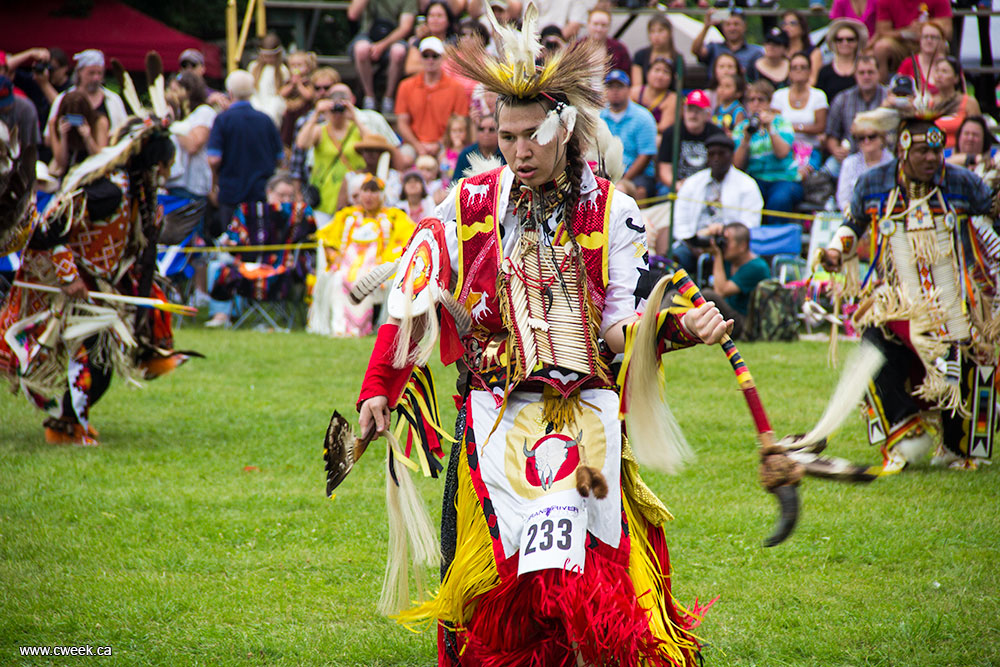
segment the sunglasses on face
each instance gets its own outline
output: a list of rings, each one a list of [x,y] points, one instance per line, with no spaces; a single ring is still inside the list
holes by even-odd
[[[180,64],[181,69],[192,69],[196,67],[197,67],[197,63],[190,61],[182,61]]]
[[[866,134],[864,135],[855,135],[855,140],[859,142],[869,141],[873,141],[878,139],[880,135],[874,134]]]
[[[857,41],[857,37],[853,36],[835,36],[835,42],[840,43],[853,43]]]
[[[436,60],[441,58],[441,55],[435,52],[428,51],[421,54],[424,59],[429,59]]]

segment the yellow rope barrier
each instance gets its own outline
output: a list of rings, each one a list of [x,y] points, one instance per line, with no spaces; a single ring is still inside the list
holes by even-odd
[[[720,208],[724,206],[719,202],[700,201],[695,199],[687,198],[681,198],[675,193],[668,194],[636,201],[640,207],[653,203],[657,203],[669,200],[683,201],[687,201]],[[766,209],[761,209],[760,213],[764,216],[781,217],[796,220],[813,220],[816,216],[812,214],[793,213]],[[735,210],[747,212],[757,212],[758,209],[753,209],[728,206],[725,207]]]
[[[306,242],[308,243],[282,244],[247,246],[240,245],[232,246],[198,246],[184,247],[161,245],[158,246],[161,251],[173,250],[180,253],[186,253],[190,254],[199,253],[214,253],[216,252],[227,253],[260,252],[293,249],[316,249],[321,245],[317,242]]]

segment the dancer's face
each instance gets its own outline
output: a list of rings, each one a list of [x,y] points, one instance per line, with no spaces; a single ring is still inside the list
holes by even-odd
[[[532,103],[524,105],[502,105],[499,114],[499,147],[508,165],[523,183],[531,187],[536,187],[552,180],[566,168],[566,148],[563,144],[566,129],[560,129],[549,143],[541,145],[532,136],[545,119],[546,111],[541,104]]]

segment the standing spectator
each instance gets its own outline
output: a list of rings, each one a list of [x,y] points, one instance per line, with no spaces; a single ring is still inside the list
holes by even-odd
[[[947,40],[951,38],[952,30],[952,9],[950,0],[927,0],[920,2],[912,0],[875,0],[875,32],[872,38],[873,52],[878,62],[881,81],[887,82],[891,72],[895,71],[906,56],[919,50],[919,40],[921,25],[929,20],[939,24]]]
[[[936,112],[943,114],[935,123],[946,133],[946,148],[954,148],[959,128],[967,116],[977,116],[982,113],[978,101],[964,92],[964,82],[960,64],[956,58],[950,55],[939,59],[933,68],[933,77],[939,90],[933,97],[933,107]]]
[[[836,194],[836,200],[839,211],[847,210],[857,182],[861,175],[869,169],[892,160],[894,155],[888,148],[890,135],[895,131],[895,127],[898,123],[898,115],[892,110],[882,108],[858,114],[852,125],[852,134],[860,150],[848,156],[843,162],[838,179]]]
[[[13,82],[5,75],[0,75],[0,119],[10,130],[17,129],[18,142],[22,150],[37,147],[40,142],[40,136],[37,113],[32,103],[28,100],[15,95]],[[33,149],[30,159],[34,160],[37,154]]]
[[[61,93],[53,100],[46,126],[44,136],[47,143],[51,144],[60,102],[68,91],[78,91],[83,93],[99,116],[107,116],[111,134],[126,121],[128,115],[120,97],[102,85],[105,73],[105,60],[102,52],[95,49],[89,49],[74,55],[76,84],[63,93]]]
[[[424,71],[406,79],[400,84],[396,101],[396,109],[398,129],[403,141],[414,146],[418,154],[435,156],[441,151],[441,141],[450,115],[469,116],[469,100],[462,86],[459,82],[442,71],[443,43],[436,37],[426,37],[419,45],[424,63]]]
[[[935,94],[939,91],[932,81],[932,68],[939,58],[947,54],[948,43],[943,30],[938,23],[929,21],[922,25],[920,31],[919,50],[904,59],[898,70],[899,74],[909,76],[917,82],[918,90]]]
[[[867,35],[874,35],[876,30],[876,0],[834,0],[829,13],[829,18],[833,21],[840,19],[848,19],[859,22],[865,26]],[[828,31],[828,35],[833,34]]]
[[[765,208],[773,211],[794,212],[804,195],[801,179],[792,150],[795,135],[790,123],[772,108],[771,101],[774,90],[768,81],[758,81],[748,85],[747,106],[750,117],[735,128],[733,138],[736,144],[734,162],[756,180],[765,201]],[[773,224],[783,222],[783,217],[769,216],[767,222]]]
[[[242,203],[266,201],[266,184],[283,156],[283,150],[277,128],[267,115],[252,108],[249,101],[255,92],[254,77],[246,70],[235,70],[226,78],[226,87],[233,102],[227,110],[217,116],[210,133],[207,148],[208,161],[213,171],[213,189],[209,198],[219,209],[218,226],[208,231],[216,237],[228,227],[236,208]]]
[[[454,179],[455,167],[460,154],[472,143],[472,128],[470,118],[466,116],[452,115],[448,121],[442,141],[443,147],[438,159],[444,170],[443,182],[445,187]]]
[[[619,41],[609,36],[611,20],[611,15],[609,10],[600,5],[590,10],[587,23],[587,38],[603,44],[609,57],[609,66],[612,70],[617,69],[627,73],[631,70],[632,63],[627,47]]]
[[[648,110],[656,121],[657,133],[657,143],[661,133],[674,122],[676,113],[677,95],[674,91],[675,85],[673,62],[665,58],[656,57],[648,69],[645,84],[637,88],[633,86],[632,91],[632,99]]]
[[[167,184],[168,194],[195,200],[204,200],[211,193],[213,182],[207,151],[209,136],[217,115],[216,111],[207,103],[207,89],[202,78],[192,72],[185,71],[171,81],[171,89],[180,101],[182,113],[169,128],[177,151]]]
[[[58,47],[30,49],[20,53],[7,55],[8,75],[13,81],[14,85],[25,93],[34,105],[40,123],[45,122],[49,115],[52,103],[60,93],[70,88],[70,69],[68,57],[64,51]],[[39,159],[48,162],[52,154],[47,150],[39,153]]]
[[[316,92],[312,86],[311,76],[316,67],[317,62],[315,53],[299,51],[291,54],[288,58],[289,79],[281,88],[279,92],[284,101],[285,109],[280,125],[280,133],[284,147],[291,147],[294,143],[296,135],[295,127],[299,118],[308,114],[312,109],[315,100]]]
[[[351,0],[347,13],[349,21],[361,21],[360,31],[348,47],[348,53],[352,57],[362,85],[364,97],[362,108],[375,110],[376,104],[374,81],[374,67],[388,65],[386,89],[381,108],[383,114],[392,113],[395,106],[395,94],[402,75],[407,52],[406,40],[413,31],[417,9],[417,0]]]
[[[678,130],[675,124],[663,132],[658,153],[658,173],[660,181],[676,191],[682,186],[684,179],[706,167],[707,152],[705,144],[706,140],[714,134],[724,133],[720,128],[710,123],[711,103],[703,90],[693,90],[687,96],[682,116],[683,121],[680,125],[679,150],[679,161],[675,171],[673,161],[674,132]]]
[[[423,60],[419,45],[424,38],[432,36],[437,37],[442,43],[447,44],[455,41],[457,34],[456,20],[447,3],[442,0],[432,0],[418,19],[418,24],[414,32],[414,36],[410,39],[404,70],[405,74],[409,76],[423,71]]]
[[[189,72],[198,75],[204,82],[206,72],[204,55],[199,49],[189,48],[181,52],[178,60],[179,68],[179,73]],[[207,102],[218,110],[225,109],[230,102],[229,98],[224,92],[218,91],[208,86],[206,80]]]
[[[499,148],[496,118],[492,115],[482,115],[478,121],[476,134],[477,142],[464,150],[460,155],[456,163],[453,180],[457,180],[466,176],[466,171],[470,166],[470,158],[474,156],[481,158],[494,157],[499,159],[501,164],[505,164],[505,160]]]
[[[742,11],[737,8],[730,11],[729,16],[722,20],[720,26],[724,41],[705,44],[704,41],[709,29],[712,25],[713,8],[707,8],[704,25],[693,41],[691,51],[699,60],[707,64],[709,71],[713,70],[714,60],[722,53],[730,53],[735,56],[744,71],[749,71],[750,65],[758,58],[764,55],[764,51],[760,46],[747,43],[745,36],[747,28],[745,16]]]
[[[314,149],[314,164],[309,182],[318,194],[318,202],[311,202],[318,227],[322,228],[328,223],[337,209],[341,186],[347,173],[362,168],[365,162],[356,150],[356,144],[362,139],[362,133],[356,121],[355,110],[349,99],[348,94],[335,89],[330,98],[319,100],[298,134],[296,141],[297,147],[303,150]]]
[[[247,69],[254,78],[255,92],[250,101],[253,107],[267,114],[277,126],[280,126],[285,107],[285,101],[279,92],[290,78],[290,71],[283,61],[284,50],[277,35],[270,32],[262,38],[256,59],[250,63]]]
[[[600,117],[605,121],[611,134],[619,138],[623,144],[625,173],[623,178],[631,181],[636,185],[638,198],[642,199],[656,194],[656,177],[653,162],[657,152],[656,140],[657,134],[656,122],[649,110],[629,100],[630,80],[624,70],[614,69],[605,78],[605,89],[608,105],[600,113]]]
[[[818,74],[823,64],[823,57],[820,49],[812,44],[805,16],[802,12],[794,10],[784,11],[780,18],[780,27],[787,34],[789,41],[787,53],[791,55],[803,52],[810,60],[810,73],[809,86],[815,86]]]
[[[733,127],[747,117],[746,111],[741,102],[745,92],[746,84],[741,74],[723,75],[715,82],[715,96],[716,102],[711,119],[713,124],[723,129],[727,136],[732,137]],[[721,57],[716,62],[722,61]]]
[[[52,175],[65,176],[69,169],[108,145],[109,137],[108,118],[98,114],[91,106],[85,94],[79,91],[70,91],[62,98],[55,120],[55,131],[52,137],[53,160],[49,170]]]
[[[676,240],[671,253],[688,272],[694,275],[700,247],[684,242],[713,224],[729,221],[740,221],[750,228],[761,226],[761,211],[763,207],[763,198],[757,184],[749,175],[733,166],[735,143],[727,136],[717,132],[706,141],[707,159],[707,168],[697,172],[686,180],[678,193],[678,198],[675,204],[673,236]],[[670,245],[671,240],[664,231],[658,235],[655,246],[658,254],[665,254]]]
[[[826,39],[828,43],[832,42],[833,60],[822,67],[818,74],[816,86],[825,92],[829,102],[833,102],[839,93],[856,85],[855,70],[858,57],[866,48],[869,34],[863,23],[850,19],[838,19],[830,24]]]
[[[812,169],[820,167],[822,149],[820,145],[820,137],[825,132],[828,106],[827,98],[824,92],[809,85],[809,79],[811,68],[810,58],[801,52],[792,56],[790,63],[790,86],[775,91],[770,104],[792,125],[795,132],[794,152],[799,166],[810,165]]]
[[[646,82],[648,72],[654,62],[663,58],[672,64],[671,67],[679,71],[683,69],[683,60],[674,45],[672,24],[664,14],[654,14],[649,20],[647,27],[647,33],[649,45],[636,51],[632,64],[631,77],[633,88],[633,100],[635,94]]]
[[[788,85],[789,68],[788,49],[789,38],[781,28],[774,27],[765,35],[764,55],[751,63],[747,70],[747,78],[750,83],[759,80],[766,80],[776,89]]]
[[[857,150],[857,144],[852,139],[850,129],[858,113],[871,110],[881,106],[888,92],[887,88],[879,83],[877,63],[874,56],[864,55],[858,58],[855,73],[855,86],[840,93],[832,102],[827,118],[826,133],[827,150],[840,164],[848,154]]]

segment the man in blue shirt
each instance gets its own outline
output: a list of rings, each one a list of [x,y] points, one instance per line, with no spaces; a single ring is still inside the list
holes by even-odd
[[[213,172],[213,189],[208,198],[219,208],[218,224],[210,232],[216,236],[227,228],[235,210],[241,203],[266,201],[266,184],[283,156],[283,148],[277,128],[267,115],[252,108],[249,101],[254,92],[254,80],[251,73],[237,69],[226,78],[226,87],[234,101],[227,110],[217,116],[212,128],[207,145],[208,160]]]
[[[761,46],[747,43],[745,38],[747,27],[745,15],[739,8],[729,11],[728,15],[717,22],[724,38],[724,42],[703,43],[712,24],[713,11],[710,7],[706,12],[703,28],[693,40],[691,50],[693,55],[706,64],[711,78],[715,59],[720,53],[731,53],[740,64],[744,72],[748,71],[751,64],[764,54]]]
[[[642,199],[656,194],[656,178],[654,166],[654,157],[657,153],[656,137],[657,133],[656,123],[651,113],[645,108],[629,100],[630,86],[630,78],[623,70],[614,69],[606,76],[605,87],[608,106],[600,112],[601,119],[606,123],[611,133],[622,141],[624,151],[625,179],[632,181],[636,185],[638,198]]]

